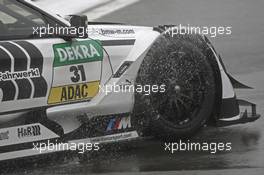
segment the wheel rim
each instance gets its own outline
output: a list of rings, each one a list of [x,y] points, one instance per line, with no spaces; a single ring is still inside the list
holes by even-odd
[[[164,120],[174,125],[174,126],[183,127],[192,123],[199,112],[207,92],[207,83],[205,79],[206,75],[206,66],[196,58],[192,58],[190,55],[181,53],[181,56],[178,55],[176,60],[175,55],[168,57],[169,60],[173,59],[173,64],[166,66],[166,72],[156,77],[155,82],[162,82],[166,85],[166,89],[165,93],[158,93],[153,95],[151,99],[152,104],[154,109],[157,109],[159,116]],[[160,68],[163,69],[162,65]]]

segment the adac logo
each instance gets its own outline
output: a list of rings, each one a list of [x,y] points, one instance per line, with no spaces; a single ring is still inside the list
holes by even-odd
[[[0,45],[0,88],[3,93],[1,101],[3,102],[17,100],[21,100],[35,98],[45,97],[47,93],[48,86],[46,81],[42,75],[43,71],[43,64],[44,58],[40,51],[37,47],[30,43],[25,41],[12,41],[8,42],[1,42]]]
[[[106,131],[120,130],[123,129],[131,128],[131,117],[129,116],[130,117],[115,118],[111,119],[108,124]]]

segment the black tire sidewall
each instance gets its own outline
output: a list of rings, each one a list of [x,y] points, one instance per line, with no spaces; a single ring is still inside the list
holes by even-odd
[[[199,55],[198,59],[201,59],[202,62],[208,70],[208,75],[206,77],[210,83],[211,87],[207,91],[200,109],[197,115],[194,120],[184,127],[178,127],[166,120],[162,117],[156,118],[157,112],[151,103],[151,96],[145,96],[141,94],[135,94],[135,107],[134,109],[135,113],[141,112],[141,114],[144,113],[144,117],[147,117],[149,122],[146,126],[149,126],[152,133],[157,136],[163,138],[179,138],[188,137],[194,135],[204,124],[213,113],[215,97],[215,89],[214,80],[213,69],[206,58],[206,54],[204,51],[206,47],[206,43],[202,42],[200,37],[191,35],[181,36],[177,36],[177,38],[171,38],[162,34],[161,36],[153,45],[144,59],[140,67],[136,81],[137,84],[141,84],[148,83],[149,79],[156,78],[159,74],[152,69],[154,62],[158,59],[163,59],[167,57],[172,52],[176,50],[181,47],[191,47],[192,54]],[[167,65],[171,63],[166,62]],[[175,50],[172,50],[173,47]],[[203,55],[203,57],[200,56]]]

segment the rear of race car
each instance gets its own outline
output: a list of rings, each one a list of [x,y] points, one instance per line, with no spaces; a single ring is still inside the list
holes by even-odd
[[[254,121],[260,117],[256,112],[256,105],[236,98],[234,88],[246,87],[230,76],[225,69],[220,57],[206,37],[198,35],[183,35],[169,36],[170,29],[164,29],[165,26],[154,27],[142,27],[114,24],[92,23],[87,27],[90,29],[89,38],[85,39],[77,39],[70,42],[60,39],[46,39],[19,41],[0,41],[0,58],[6,66],[10,64],[7,60],[13,60],[24,55],[27,60],[39,59],[43,64],[38,67],[41,75],[37,84],[39,91],[46,91],[42,97],[19,100],[3,100],[9,84],[15,83],[11,81],[0,81],[2,91],[1,96],[0,135],[0,161],[29,157],[58,152],[71,151],[79,152],[92,151],[98,151],[101,144],[105,144],[117,142],[130,141],[151,135],[166,138],[190,137],[207,123],[217,126],[223,126]],[[76,58],[85,54],[89,57],[92,53],[87,51],[92,51],[99,56],[92,61],[85,61],[85,56],[81,59],[71,60],[67,56],[72,55]],[[86,79],[81,83],[74,80],[78,77],[71,74],[81,71],[84,67],[88,71],[84,72]],[[0,69],[1,74],[10,71],[1,62]],[[251,113],[247,109],[239,110],[239,105],[249,106]],[[77,49],[85,48],[82,52]],[[85,93],[89,93],[89,98]]]
[[[79,151],[87,147],[87,151],[94,150],[98,150],[98,145],[116,142],[129,141],[149,135],[145,133],[147,129],[152,131],[150,135],[160,135],[164,137],[168,136],[172,138],[177,137],[183,137],[193,135],[195,131],[212,118],[217,126],[226,126],[231,124],[242,123],[253,121],[259,118],[257,114],[255,105],[245,101],[237,100],[234,91],[233,86],[239,85],[226,72],[221,62],[219,57],[209,42],[203,37],[200,38],[208,45],[209,51],[213,56],[210,65],[214,65],[213,72],[214,78],[212,82],[217,84],[214,94],[213,103],[213,109],[209,109],[208,118],[203,118],[192,128],[186,129],[188,125],[188,118],[180,118],[177,122],[166,118],[168,114],[163,112],[154,105],[157,101],[156,96],[152,96],[149,92],[149,88],[155,85],[159,88],[163,85],[184,88],[178,84],[172,84],[165,82],[157,82],[155,84],[147,79],[143,81],[139,82],[139,73],[145,59],[150,53],[154,45],[165,34],[157,32],[155,28],[146,28],[126,26],[110,25],[100,26],[96,25],[92,26],[96,31],[101,30],[113,31],[118,29],[135,31],[132,35],[111,34],[111,40],[108,39],[110,34],[101,37],[102,33],[91,35],[100,40],[109,58],[102,61],[102,76],[100,84],[100,89],[95,97],[89,101],[85,101],[55,106],[35,108],[35,110],[1,115],[3,125],[0,130],[1,135],[0,140],[1,153],[0,160],[8,160],[65,151]],[[239,102],[243,105],[251,105],[252,109],[251,115],[246,109],[242,114],[239,110]],[[139,88],[141,84],[141,90],[140,92],[135,89],[131,90],[131,86]],[[176,112],[169,114],[174,117],[181,114]],[[161,94],[159,89],[153,93]],[[4,122],[5,118],[9,118],[9,121]],[[113,35],[120,37],[113,39]],[[13,114],[15,120],[11,120]],[[181,93],[179,90],[174,93]],[[163,64],[167,64],[165,59]],[[159,75],[155,74],[157,79]],[[162,124],[165,120],[166,124]]]
[[[250,122],[252,122],[258,119],[261,115],[257,114],[256,108],[256,104],[246,101],[247,100],[238,99],[235,92],[235,89],[252,89],[252,88],[239,82],[228,73],[225,67],[220,55],[216,53],[215,49],[214,48],[208,39],[205,38],[208,44],[211,48],[218,63],[221,77],[221,86],[219,86],[222,90],[222,100],[220,100],[218,105],[221,106],[218,108],[219,114],[218,112],[217,126],[227,126],[235,124],[240,124]]]
[[[99,94],[88,104],[73,104],[63,107],[58,107],[48,110],[49,118],[56,118],[56,122],[62,126],[66,126],[64,118],[59,116],[66,116],[70,118],[80,111],[85,110],[85,116],[80,115],[81,123],[100,123],[100,116],[104,116],[108,124],[102,128],[101,133],[106,134],[106,138],[111,136],[112,133],[110,128],[115,126],[115,132],[120,133],[126,131],[133,132],[131,138],[127,136],[127,140],[148,135],[160,135],[164,138],[168,137],[173,138],[191,136],[200,128],[205,124],[217,126],[224,126],[255,121],[260,117],[256,112],[256,108],[254,104],[236,98],[234,88],[249,88],[240,83],[228,74],[223,64],[221,59],[207,38],[199,35],[191,36],[183,36],[170,37],[168,42],[163,44],[161,40],[167,40],[166,31],[161,27],[140,27],[120,25],[103,25],[98,24],[89,26],[93,29],[90,37],[101,40],[106,52],[110,57],[104,61],[108,62],[103,67],[108,69],[102,78],[106,81],[100,85]],[[176,52],[178,47],[182,49],[186,41],[191,42],[186,45],[187,50],[179,50],[178,53],[185,54],[187,58],[189,49],[198,45],[203,53],[202,62],[195,61],[202,55],[192,58],[186,63],[181,62],[186,57],[181,57],[177,60],[177,55],[173,55],[172,61],[166,57],[170,57],[170,52]],[[177,65],[178,72],[172,75],[167,73],[170,67],[165,68],[160,65]],[[182,78],[185,73],[189,75],[186,79]],[[185,84],[191,84],[193,87],[185,87]],[[193,78],[189,80],[188,77],[198,77],[197,79]],[[164,99],[166,104],[159,103]],[[165,45],[166,48],[157,48]],[[56,115],[61,112],[64,115]],[[122,121],[121,126],[117,125]],[[210,76],[203,74],[212,74]],[[90,122],[94,120],[99,122]],[[175,70],[174,66],[171,71]],[[158,59],[159,63],[155,63]]]
[[[132,113],[133,118],[143,123],[141,128],[144,134],[144,128],[150,129],[150,133],[164,139],[169,139],[187,137],[193,136],[203,125],[224,126],[252,122],[256,120],[261,116],[256,113],[256,105],[244,100],[237,99],[234,88],[242,88],[246,89],[250,88],[236,80],[229,74],[225,68],[220,56],[216,51],[206,36],[196,35],[172,35],[173,26],[159,26],[151,29],[159,34],[152,43],[142,58],[138,58],[124,74],[124,76],[133,75],[129,82],[134,82],[134,85],[139,85],[152,88],[152,92],[147,95],[141,92],[135,92],[134,101],[134,105]],[[162,91],[163,85],[166,90]]]

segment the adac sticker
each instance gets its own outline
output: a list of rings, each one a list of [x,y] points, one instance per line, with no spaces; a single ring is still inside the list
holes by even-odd
[[[53,45],[54,55],[54,67],[58,67],[66,65],[76,64],[89,62],[96,61],[101,61],[103,58],[103,50],[101,44],[99,40],[87,40],[85,41],[70,42],[59,44],[57,44]]]
[[[59,87],[55,87],[51,89],[50,95],[48,100],[48,104],[52,104],[63,103],[73,101],[81,100],[90,99],[95,96],[98,93],[99,89],[99,81],[93,81],[95,82],[83,83],[78,84],[63,86]]]

